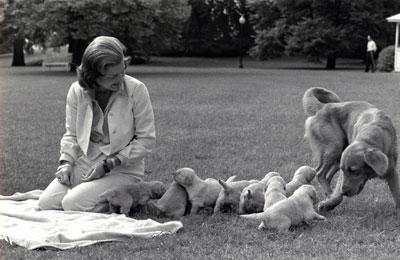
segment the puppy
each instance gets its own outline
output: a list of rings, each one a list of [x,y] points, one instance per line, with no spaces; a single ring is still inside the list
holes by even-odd
[[[287,198],[285,189],[286,183],[284,180],[281,176],[274,176],[268,181],[267,185],[267,189],[264,195],[264,201],[263,211],[270,207],[279,201],[280,201]]]
[[[188,204],[188,195],[184,187],[177,183],[178,182],[173,181],[167,190],[161,198],[157,200],[150,200],[147,207],[153,210],[153,215],[164,215],[170,218],[178,218],[184,215],[186,211]]]
[[[188,198],[191,203],[191,207],[190,214],[196,214],[200,208],[207,207],[214,207],[215,203],[222,188],[218,181],[215,179],[210,178],[203,180],[197,176],[194,170],[190,168],[181,168],[176,171],[174,175],[174,179],[176,182],[184,187],[188,195]]]
[[[329,196],[327,200],[320,203],[319,210],[324,211],[330,210],[340,204],[343,196],[353,196],[361,192],[367,180],[376,177],[386,179],[398,211],[400,207],[400,190],[399,177],[396,171],[397,157],[397,141],[396,132],[391,120],[386,114],[369,103],[360,101],[343,102],[336,94],[323,88],[309,88],[303,96],[303,107],[308,117],[305,123],[305,137],[309,142],[313,154],[318,163],[316,173],[318,180],[325,193]],[[341,174],[333,193],[330,187],[330,183],[333,177],[340,168]]]
[[[291,196],[296,189],[305,184],[310,184],[311,182],[314,178],[316,174],[316,171],[312,168],[308,166],[302,166],[296,170],[292,179],[286,186],[286,194],[288,197]]]
[[[116,188],[112,188],[102,193],[99,197],[101,201],[107,201],[109,204],[109,213],[119,213],[123,214],[128,215],[131,209],[136,207],[145,205],[149,199],[154,199],[159,198],[166,192],[166,188],[164,183],[157,181],[153,181],[147,182],[143,181],[137,183],[124,185],[118,189]]]
[[[299,225],[303,222],[308,222],[314,219],[321,220],[325,220],[325,217],[318,214],[314,209],[313,205],[316,201],[316,193],[315,188],[311,185],[303,185],[295,191],[291,197],[279,201],[261,213],[250,214],[246,215],[241,215],[242,218],[258,220],[263,222],[259,229],[263,226],[274,229],[276,229],[280,232],[288,231],[291,226]]]
[[[239,214],[250,213],[261,212],[265,203],[264,194],[266,190],[269,180],[275,176],[280,176],[280,174],[276,172],[268,172],[261,181],[250,185],[243,190],[240,196],[239,207]]]
[[[287,198],[285,189],[286,183],[282,177],[280,176],[274,176],[268,180],[267,187],[267,189],[264,195],[264,202],[263,211],[265,211],[270,207],[276,203]],[[261,222],[259,229],[264,228],[264,222]]]
[[[251,184],[259,182],[256,180],[249,180],[233,181],[232,177],[225,182],[219,179],[219,182],[222,187],[222,189],[219,194],[214,208],[214,215],[220,212],[229,212],[238,213],[239,207],[240,196],[243,189]]]
[[[275,176],[279,176],[281,175],[277,172],[268,172],[265,176],[260,182],[262,182],[266,184],[266,186],[270,178],[274,177]]]
[[[240,196],[239,205],[239,214],[252,213],[256,212],[260,212],[263,210],[264,202],[264,194],[266,190],[266,186],[267,187],[265,183],[260,181],[260,182],[255,183],[248,186],[244,188]]]

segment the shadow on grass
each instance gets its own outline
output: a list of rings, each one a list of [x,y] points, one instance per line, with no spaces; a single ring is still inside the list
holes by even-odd
[[[358,71],[362,70],[362,69],[361,65],[360,67],[341,67],[334,69],[328,69],[320,67],[287,67],[275,68],[273,69],[282,70],[299,70],[316,71],[325,71],[329,72],[329,71],[333,72],[338,71]]]
[[[225,75],[229,76],[251,74],[256,71],[262,70],[269,71],[277,71],[281,70],[288,71],[313,71],[320,72],[359,71],[363,71],[363,64],[358,60],[348,60],[344,59],[337,62],[337,68],[334,70],[327,70],[324,63],[316,63],[306,62],[300,58],[288,58],[274,59],[266,61],[259,61],[245,56],[243,69],[238,68],[238,61],[236,57],[226,58],[202,58],[182,57],[178,58],[168,57],[154,57],[148,64],[130,65],[126,74],[134,76],[169,77],[175,75],[195,76],[199,77],[211,75]],[[7,74],[24,76],[43,77],[76,77],[76,72],[67,72],[60,69],[48,70],[38,66],[10,67],[6,58],[0,58],[1,66],[8,71]]]
[[[56,71],[47,71],[49,70],[42,71],[41,69],[31,70],[20,70],[16,68],[17,69],[11,69],[9,73],[9,74],[14,75],[26,76],[39,77],[66,77],[70,76],[72,77],[76,77],[76,72]]]

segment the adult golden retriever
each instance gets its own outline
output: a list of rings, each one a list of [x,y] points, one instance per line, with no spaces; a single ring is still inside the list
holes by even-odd
[[[319,204],[319,211],[331,210],[341,203],[343,195],[348,196],[353,196],[360,193],[368,179],[378,177],[386,180],[398,210],[400,206],[400,192],[399,177],[396,171],[397,156],[397,141],[395,129],[390,118],[383,112],[368,102],[360,101],[352,101],[344,102],[333,92],[323,88],[314,87],[307,90],[303,97],[303,108],[308,117],[305,123],[305,137],[309,142],[314,157],[317,161],[316,174],[319,182],[326,195],[331,195]],[[332,178],[339,170],[340,174],[334,191],[331,190],[330,185]]]

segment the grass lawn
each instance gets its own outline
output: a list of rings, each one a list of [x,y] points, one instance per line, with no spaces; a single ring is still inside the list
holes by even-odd
[[[345,100],[365,100],[377,105],[391,116],[396,128],[400,133],[400,73],[364,73],[360,64],[340,64],[337,71],[325,71],[318,68],[323,66],[291,60],[279,60],[264,62],[245,60],[245,69],[237,69],[237,59],[220,59],[160,58],[147,65],[129,67],[128,72],[146,84],[149,90],[155,114],[157,135],[157,146],[147,160],[147,180],[172,181],[171,173],[180,167],[192,167],[201,178],[211,177],[225,179],[232,175],[238,175],[237,179],[262,178],[267,171],[278,171],[288,182],[299,165],[312,165],[311,152],[307,143],[303,140],[305,116],[301,104],[302,95],[307,88],[318,86],[331,89]],[[280,234],[270,230],[257,231],[258,223],[245,221],[233,215],[209,216],[205,214],[181,218],[184,228],[176,234],[152,239],[132,239],[128,242],[107,243],[65,251],[53,250],[39,250],[29,251],[0,241],[0,259],[264,259],[273,258],[286,259],[297,258],[308,259],[312,258],[325,259],[349,258],[374,259],[378,258],[393,259],[400,255],[400,234],[399,223],[394,213],[394,204],[387,186],[383,181],[375,180],[368,183],[361,194],[353,198],[345,198],[343,203],[327,215],[327,222],[314,222],[309,226],[296,227],[287,234]],[[59,141],[64,131],[65,99],[69,86],[75,79],[75,74],[58,71],[44,71],[39,67],[9,68],[7,59],[3,58],[0,70],[0,194],[10,194],[39,188],[43,190],[53,178],[59,154]],[[162,222],[168,219],[155,219]]]

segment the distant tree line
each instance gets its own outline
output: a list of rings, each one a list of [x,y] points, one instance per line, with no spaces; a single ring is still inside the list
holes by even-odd
[[[392,44],[394,40],[394,25],[387,22],[386,18],[400,12],[400,0],[277,0],[275,1],[257,1],[251,6],[254,28],[256,32],[255,45],[250,52],[262,60],[283,55],[303,55],[312,60],[319,60],[325,57],[327,61],[326,68],[331,69],[335,68],[335,62],[337,57],[363,58],[366,50],[367,35],[371,35],[380,49]]]
[[[128,54],[135,56],[163,55],[184,56],[210,56],[217,57],[238,55],[242,48],[261,60],[286,55],[303,55],[311,60],[327,59],[327,68],[335,68],[336,57],[362,58],[365,52],[366,36],[370,34],[381,48],[394,43],[394,26],[384,19],[400,11],[400,0],[394,0],[95,0],[0,0],[0,12],[4,11],[3,17],[0,16],[0,48],[11,48],[14,54],[13,66],[24,65],[24,46],[27,42],[41,45],[45,48],[67,44],[72,54],[73,64],[79,65],[82,54],[88,43],[97,35],[111,35],[117,37],[128,46]],[[238,20],[242,15],[246,22],[242,26]]]

